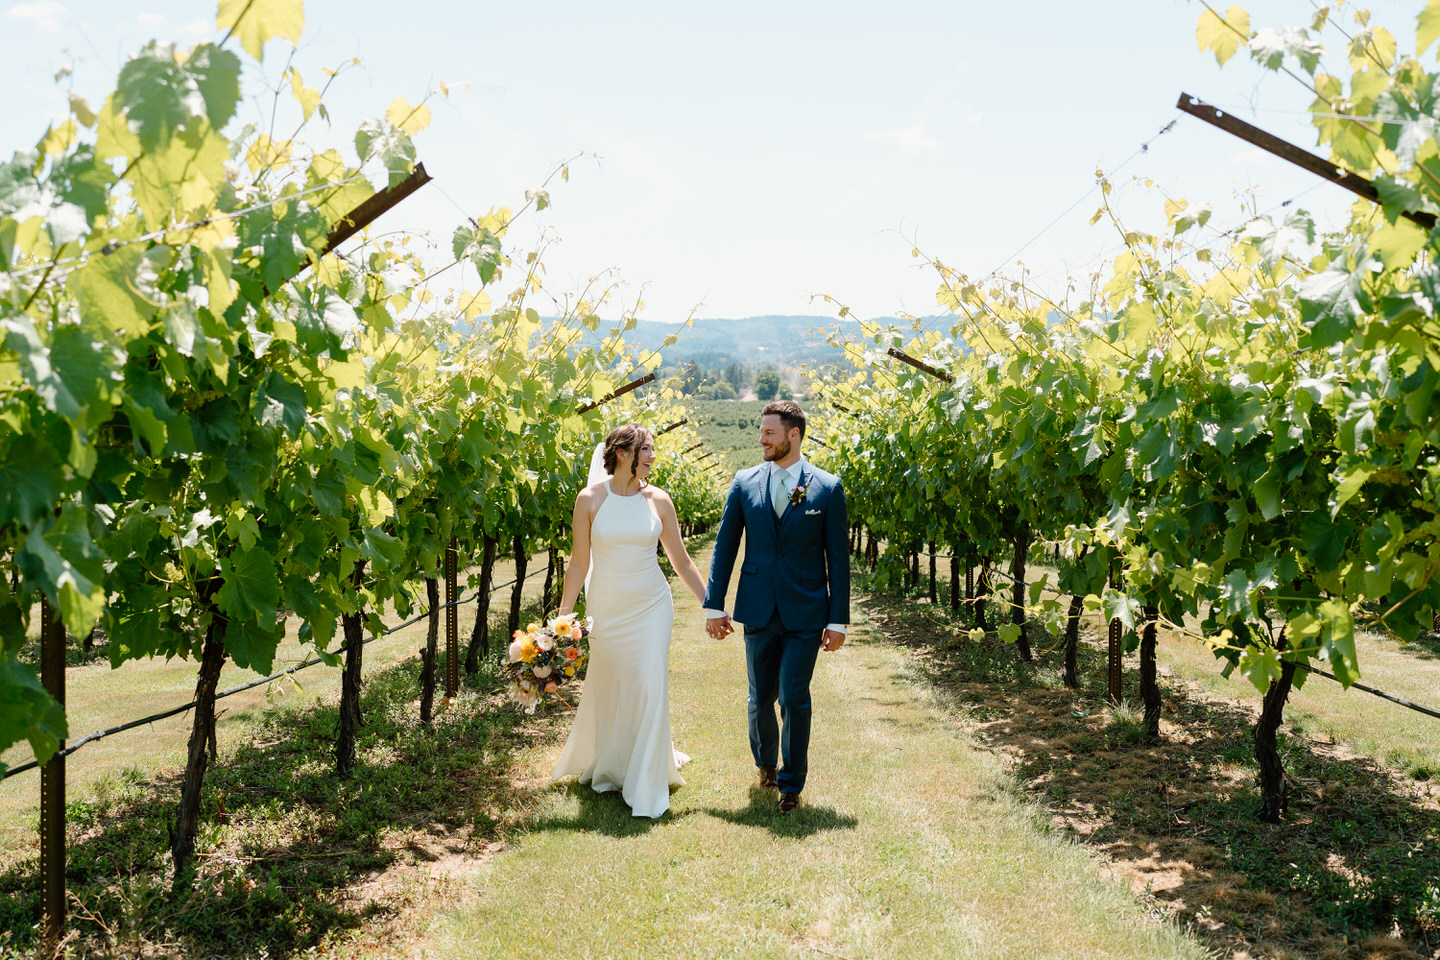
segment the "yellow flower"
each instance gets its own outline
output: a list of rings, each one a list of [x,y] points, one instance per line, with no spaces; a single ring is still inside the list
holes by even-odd
[[[576,671],[574,666],[567,666],[564,670],[564,674],[568,677],[574,677]]]
[[[570,637],[573,628],[571,621],[563,619],[558,619],[552,623],[552,628],[555,634],[560,637]]]
[[[539,624],[533,622],[526,625],[526,633],[533,635],[539,630]]]
[[[538,648],[535,642],[528,637],[521,641],[520,652],[520,659],[524,662],[530,662],[534,660],[538,653]]]

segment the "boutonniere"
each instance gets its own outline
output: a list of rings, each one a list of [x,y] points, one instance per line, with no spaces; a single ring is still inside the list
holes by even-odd
[[[803,502],[808,490],[808,483],[798,485],[791,490],[789,497],[789,502],[791,506],[798,506]]]

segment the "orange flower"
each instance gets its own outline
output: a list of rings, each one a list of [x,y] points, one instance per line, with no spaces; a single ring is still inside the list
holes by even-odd
[[[567,659],[571,661],[577,660],[581,654],[577,647],[571,646],[566,649],[564,654]]]
[[[546,682],[545,687],[545,692],[553,692],[558,689],[558,683],[552,679]]]

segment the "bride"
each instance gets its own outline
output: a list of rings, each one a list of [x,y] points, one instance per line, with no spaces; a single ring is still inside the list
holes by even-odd
[[[569,616],[584,584],[588,616],[593,619],[589,662],[582,697],[568,739],[551,781],[574,775],[600,793],[618,789],[636,817],[659,817],[669,809],[669,787],[685,784],[678,767],[690,759],[673,749],[670,724],[668,659],[674,615],[670,587],[655,558],[658,539],[684,585],[703,603],[705,584],[682,541],[674,505],[666,493],[646,480],[655,460],[653,437],[643,426],[629,424],[615,428],[596,451],[603,473],[592,464],[590,483],[576,498],[573,516],[573,545],[558,613]]]

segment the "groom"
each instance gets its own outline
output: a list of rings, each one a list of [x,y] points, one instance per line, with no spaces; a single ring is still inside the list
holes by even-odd
[[[750,744],[762,788],[780,790],[779,811],[786,814],[797,808],[806,777],[811,720],[810,682],[819,650],[835,651],[844,643],[849,616],[848,520],[841,480],[806,463],[800,451],[807,425],[805,413],[792,401],[777,401],[762,409],[760,439],[765,462],[735,475],[720,521],[704,604],[709,635],[719,639],[733,631],[724,605],[742,534],[747,542],[735,599],[734,618],[743,624],[749,685],[748,707]],[[778,699],[781,723],[777,728],[775,708]],[[777,774],[777,751],[783,763]]]

